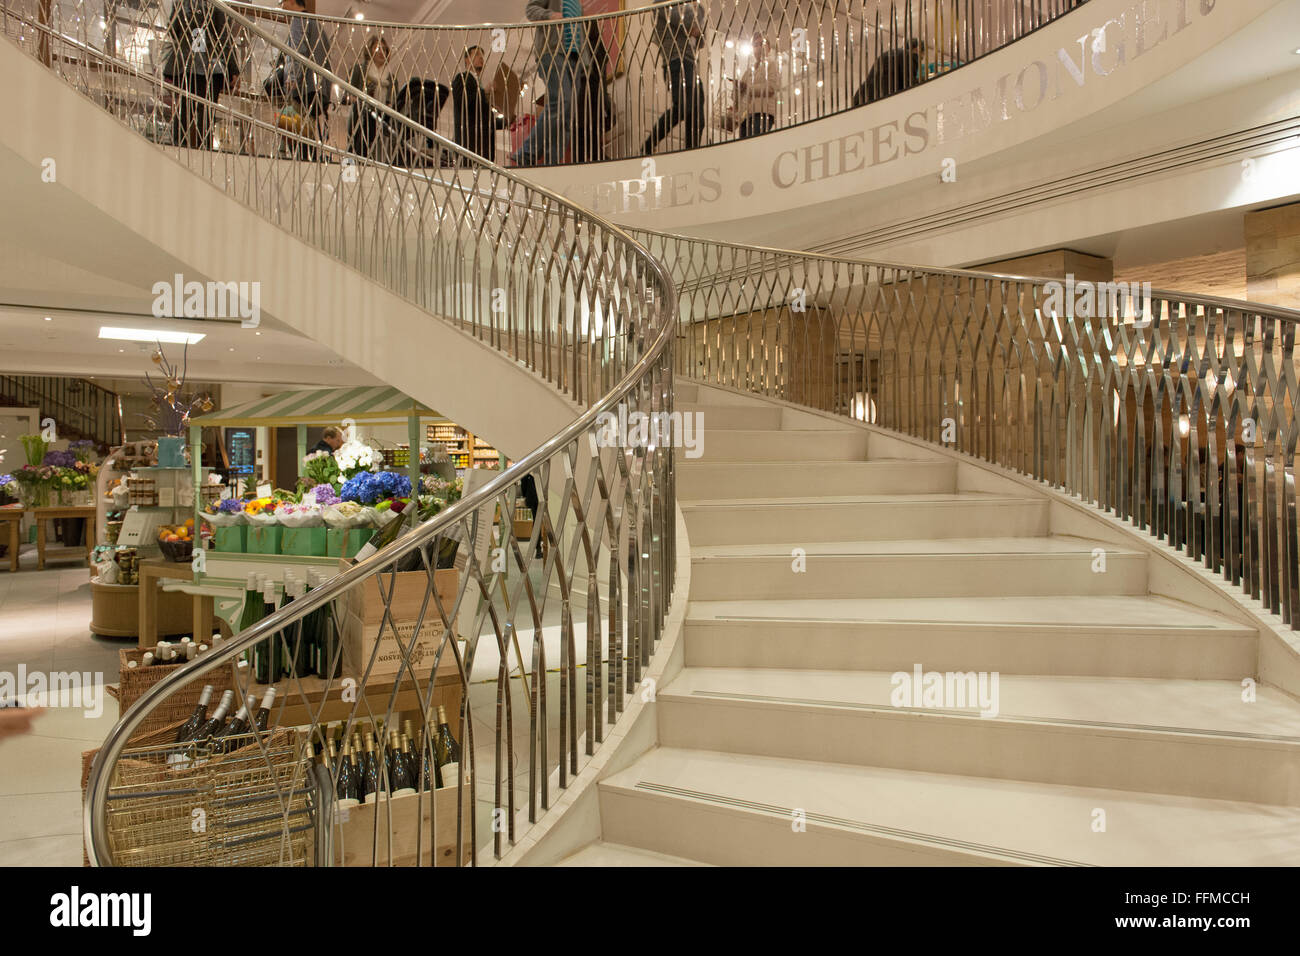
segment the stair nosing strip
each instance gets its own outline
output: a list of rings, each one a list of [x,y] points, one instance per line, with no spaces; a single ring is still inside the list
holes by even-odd
[[[1000,630],[1027,629],[1050,629],[1105,630],[1120,633],[1138,631],[1212,631],[1232,635],[1255,637],[1258,633],[1243,625],[1234,628],[1210,624],[1154,624],[1138,625],[1116,624],[1082,624],[1074,622],[992,621],[985,622],[964,620],[885,618],[792,617],[749,615],[719,615],[711,617],[692,617],[688,615],[685,623],[749,622],[839,624],[874,624],[905,627],[918,626],[950,626],[958,628],[996,628]]]
[[[688,696],[731,701],[749,701],[865,711],[870,712],[960,718],[988,722],[1004,721],[1014,723],[1044,724],[1085,729],[1097,728],[1141,732],[1154,732],[1196,737],[1211,737],[1249,741],[1300,744],[1300,736],[1273,735],[1212,729],[1203,729],[1049,717],[1041,717],[1000,713],[994,717],[982,717],[977,713],[945,708],[905,707],[857,702],[782,697],[771,695],[743,694],[695,689]],[[673,692],[670,686],[661,693],[663,697],[683,696]]]
[[[804,819],[836,827],[950,848],[997,855],[1022,861],[1061,866],[1090,867],[1096,865],[1076,861],[986,844],[982,844],[939,835],[908,830],[812,812],[804,811]],[[789,819],[795,808],[791,808],[759,803],[734,797],[638,780],[633,789],[666,795],[684,797],[717,806],[725,806],[756,811],[772,816]]]

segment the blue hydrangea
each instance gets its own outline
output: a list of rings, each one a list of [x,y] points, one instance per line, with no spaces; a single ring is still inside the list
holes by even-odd
[[[341,500],[352,501],[371,506],[380,500],[407,497],[411,494],[411,483],[408,476],[399,472],[362,472],[345,482],[340,493]]]

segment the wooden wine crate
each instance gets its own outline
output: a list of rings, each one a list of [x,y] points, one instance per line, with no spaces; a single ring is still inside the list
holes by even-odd
[[[344,661],[363,669],[368,665],[376,643],[380,644],[378,656],[370,673],[374,676],[394,675],[400,670],[404,659],[402,649],[416,639],[409,656],[417,675],[425,676],[442,642],[445,629],[435,601],[430,597],[417,636],[416,629],[428,584],[428,574],[421,570],[372,576],[348,591],[343,616]],[[444,610],[449,612],[456,599],[460,572],[455,569],[435,570],[434,582]],[[449,670],[455,674],[457,664],[449,646],[439,662],[439,677]],[[384,623],[385,604],[380,595],[381,582],[385,591],[392,586],[391,623]],[[342,561],[341,565],[345,570],[349,565]],[[453,622],[453,639],[457,633]]]
[[[462,788],[450,786],[433,791],[433,800],[428,792],[391,797],[385,794],[376,802],[337,812],[337,827],[334,840],[336,857],[343,866],[388,866],[390,843],[392,851],[391,865],[403,867],[438,865],[456,866],[457,826],[457,794]],[[471,821],[472,785],[467,780],[463,787],[462,820],[464,835],[461,865],[470,863],[472,836]],[[433,833],[433,860],[430,859],[430,832]],[[418,842],[417,829],[422,838],[422,846]]]

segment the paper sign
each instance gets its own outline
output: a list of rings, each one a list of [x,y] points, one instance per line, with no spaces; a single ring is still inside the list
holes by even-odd
[[[159,506],[166,508],[175,507],[175,488],[160,488],[158,493],[159,497]]]
[[[305,506],[314,506],[316,503],[316,492],[314,488],[304,493],[301,504]]]
[[[272,485],[268,483],[258,484],[257,491],[257,498],[264,498],[271,497],[273,492]]]

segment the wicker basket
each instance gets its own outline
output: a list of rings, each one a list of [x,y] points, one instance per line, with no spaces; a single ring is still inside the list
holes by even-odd
[[[164,727],[177,725],[191,715],[197,704],[204,685],[211,684],[214,689],[214,701],[226,690],[234,688],[232,667],[219,668],[189,682],[172,694],[146,718],[131,739],[130,744],[134,747],[150,733]],[[154,685],[180,668],[182,664],[142,666],[145,649],[131,648],[120,650],[119,716],[125,713],[129,707]],[[138,665],[132,669],[127,666],[132,660]]]
[[[239,749],[208,756],[204,762],[180,769],[168,767],[166,759],[181,721],[133,738],[132,746],[123,752],[115,767],[110,789],[109,836],[117,866],[189,865],[308,865],[313,855],[312,818],[308,779],[311,749],[294,729],[274,730],[259,743],[253,734],[243,735]],[[280,838],[281,796],[289,796],[292,836],[287,846]],[[84,806],[86,785],[97,749],[83,753],[82,788]],[[192,829],[194,806],[204,806],[206,827],[200,832]],[[88,853],[83,850],[83,862],[89,865]]]

